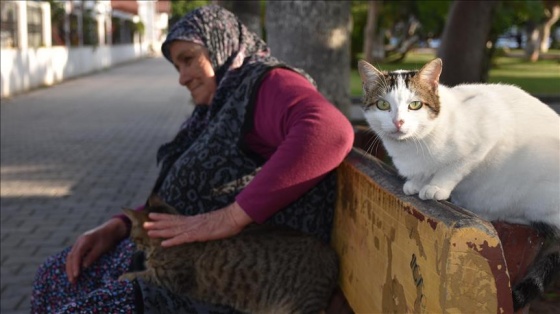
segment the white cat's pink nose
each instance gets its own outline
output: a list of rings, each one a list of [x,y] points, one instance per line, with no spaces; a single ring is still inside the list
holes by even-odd
[[[395,120],[393,121],[394,125],[398,128],[396,129],[400,129],[404,123],[404,120],[400,119],[401,120]]]

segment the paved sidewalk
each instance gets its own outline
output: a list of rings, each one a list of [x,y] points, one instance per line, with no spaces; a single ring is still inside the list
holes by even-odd
[[[143,203],[151,188],[157,174],[155,158],[157,148],[172,137],[190,110],[188,91],[179,85],[176,72],[165,59],[159,57],[140,60],[92,75],[76,79],[48,88],[36,90],[1,102],[1,208],[1,254],[1,313],[29,313],[30,294],[35,271],[45,258],[72,244],[78,235],[106,220],[125,206],[135,206]]]

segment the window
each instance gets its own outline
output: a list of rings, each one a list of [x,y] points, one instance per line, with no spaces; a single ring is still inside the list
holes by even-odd
[[[83,38],[84,45],[99,45],[98,30],[98,21],[96,20],[92,10],[85,10],[83,17],[83,32],[84,40]]]
[[[0,1],[1,11],[1,25],[0,29],[1,47],[4,48],[15,48],[18,46],[17,25],[17,4],[14,2]]]
[[[28,2],[27,4],[28,42],[28,46],[31,48],[36,48],[41,46],[44,44],[43,37],[43,31],[42,22],[43,24],[42,10],[38,3]]]
[[[123,18],[112,16],[112,44],[128,44],[133,43],[135,25],[131,20]]]

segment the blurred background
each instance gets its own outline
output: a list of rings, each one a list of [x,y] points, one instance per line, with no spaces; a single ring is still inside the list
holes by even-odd
[[[71,78],[108,68],[117,64],[141,58],[155,50],[157,45],[165,35],[171,10],[170,1],[97,1],[91,0],[79,1],[49,0],[47,1],[1,1],[1,97],[6,98],[37,87],[58,83]]]
[[[443,58],[442,83],[449,86],[471,82],[498,82],[517,85],[560,112],[560,1],[537,0],[499,1],[310,1],[306,0],[278,1],[255,0],[251,1],[107,0],[1,0],[0,56],[2,140],[1,177],[1,313],[28,313],[29,295],[36,267],[48,256],[73,243],[77,235],[105,220],[123,206],[139,203],[150,188],[157,171],[154,159],[156,148],[172,136],[188,111],[188,93],[177,84],[175,72],[161,56],[160,47],[171,25],[192,9],[211,3],[222,5],[235,13],[252,30],[266,40],[274,56],[310,73],[316,80],[320,91],[355,123],[363,121],[360,107],[361,81],[356,69],[357,61],[363,58],[382,70],[417,69],[433,58]],[[531,305],[531,313],[560,313],[560,279],[543,298]]]
[[[514,84],[546,100],[560,98],[560,28],[557,22],[560,16],[560,1],[540,0],[500,1],[273,1],[260,0],[246,1],[206,0],[187,1],[173,0],[146,1],[126,0],[83,0],[5,1],[1,2],[1,96],[5,98],[36,87],[54,84],[63,80],[157,53],[169,27],[185,13],[197,7],[215,2],[235,12],[247,26],[266,40],[275,56],[308,71],[317,81],[320,90],[348,116],[357,116],[351,104],[360,101],[361,83],[356,70],[357,59],[364,59],[385,70],[418,68],[437,56],[444,60],[442,83],[450,86],[467,82],[500,82]]]

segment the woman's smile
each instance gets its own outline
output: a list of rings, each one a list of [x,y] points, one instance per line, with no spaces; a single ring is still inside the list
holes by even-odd
[[[207,49],[201,45],[192,42],[184,41],[175,41],[170,44],[170,50],[171,58],[179,74],[179,83],[187,88],[190,92],[193,100],[196,105],[209,105],[212,101],[216,88],[215,73],[211,63]]]

